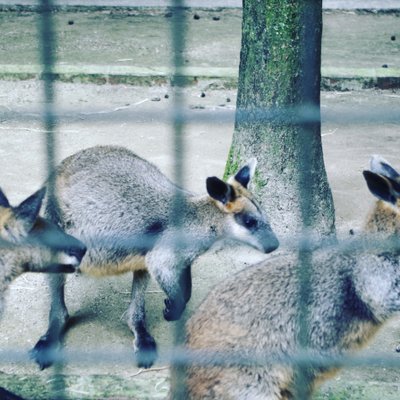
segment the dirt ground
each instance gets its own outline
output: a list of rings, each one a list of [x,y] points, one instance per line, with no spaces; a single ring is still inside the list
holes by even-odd
[[[95,11],[85,8],[60,12],[54,14],[54,23],[57,40],[56,49],[57,70],[61,79],[69,81],[102,83],[106,81],[119,83],[145,81],[166,81],[172,56],[171,26],[177,20],[175,14],[164,9],[103,9]],[[346,88],[370,87],[396,84],[400,86],[400,55],[399,12],[383,13],[325,10],[323,16],[322,72],[324,84],[330,87],[336,86]],[[185,12],[186,24],[177,28],[186,34],[185,49],[183,53],[185,70],[194,81],[198,77],[224,77],[226,81],[235,81],[238,71],[241,35],[241,9],[190,9]],[[35,67],[39,62],[39,52],[38,35],[39,19],[37,14],[31,11],[10,12],[6,10],[0,12],[2,31],[0,38],[0,79],[34,75]],[[348,84],[343,86],[343,76]],[[387,82],[387,77],[393,78]]]
[[[73,361],[62,367],[41,372],[25,355],[46,328],[49,298],[44,276],[26,274],[15,281],[9,289],[6,312],[0,327],[0,385],[31,399],[52,399],[56,396],[68,399],[166,399],[169,378],[167,365],[161,361],[150,371],[138,370],[129,359],[133,339],[124,321],[124,314],[129,301],[131,277],[127,275],[99,280],[70,276],[67,288],[67,303],[74,322],[66,337],[66,349],[86,358],[86,362]],[[170,124],[173,100],[171,89],[168,85],[143,86],[58,83],[56,87],[56,112],[58,117],[56,159],[60,160],[82,148],[100,144],[118,144],[128,147],[160,167],[169,177],[173,178],[173,132]],[[341,238],[346,238],[350,230],[358,231],[373,200],[365,186],[361,172],[367,165],[371,154],[381,154],[399,168],[398,151],[400,147],[399,124],[400,90],[363,90],[342,92],[322,92],[322,134],[326,167],[335,202],[338,232]],[[0,81],[0,185],[13,203],[17,203],[40,187],[46,176],[45,137],[41,121],[43,87],[38,80]],[[212,175],[222,176],[233,130],[236,90],[225,86],[222,80],[200,81],[185,90],[185,108],[191,121],[184,128],[185,187],[196,192],[205,192],[205,178]],[[396,17],[358,19],[359,15],[348,13],[348,32],[341,31],[327,20],[324,52],[326,65],[339,64],[343,66],[377,65],[399,59],[398,41],[391,41],[389,35],[395,35]],[[382,365],[347,369],[323,386],[315,399],[375,400],[381,398],[392,400],[400,398],[399,370]],[[235,271],[266,257],[245,246],[217,246],[197,260],[193,268],[194,293],[187,314],[191,313],[214,284]],[[215,63],[238,65],[239,17],[232,15],[230,30],[221,29],[214,44],[208,47],[193,39],[188,51],[189,63],[211,66]],[[77,51],[73,45],[60,52],[63,62],[73,62],[75,58],[104,55],[104,62],[132,62],[119,60],[126,57],[115,44],[124,34],[124,30],[110,30],[109,35],[101,33],[99,21],[94,15],[91,26],[86,18],[87,28],[109,45],[99,48],[85,37],[87,52]],[[21,40],[10,47],[3,34],[0,38],[0,63],[33,63],[35,51],[29,52],[32,16],[26,15],[24,22],[1,19],[2,32],[26,32]],[[147,294],[148,323],[163,356],[171,347],[173,326],[162,319],[163,295],[157,285],[152,285]],[[363,354],[398,357],[394,350],[400,340],[400,317],[389,322]],[[160,64],[168,55],[168,48],[149,47],[144,36],[140,41],[143,45],[136,59],[151,64],[151,51]],[[344,46],[357,36],[350,32],[350,26],[357,26],[362,35],[355,54]],[[148,26],[147,34],[155,40],[166,36],[166,28],[156,24]],[[68,25],[68,15],[62,29],[77,29],[81,16],[74,17],[74,24]],[[107,22],[122,24],[121,18],[107,16]],[[82,62],[102,62],[101,58],[81,58]],[[4,359],[16,354],[24,359],[19,362]],[[219,23],[203,16],[199,22],[206,24]],[[97,359],[96,355],[111,354],[115,357]],[[220,50],[226,48],[231,54],[221,57]],[[111,33],[117,35],[109,41]],[[371,33],[371,23],[376,31]]]
[[[137,10],[107,10],[95,11],[84,9],[80,12],[73,11],[56,13],[54,20],[58,40],[56,51],[58,62],[62,65],[97,65],[118,66],[155,67],[164,65],[171,60],[171,26],[175,18],[174,14],[161,9]],[[361,68],[381,68],[384,63],[390,68],[400,68],[400,37],[391,41],[392,36],[398,34],[399,14],[362,14],[353,12],[324,11],[324,29],[322,53],[322,67]],[[186,11],[187,25],[178,27],[186,32],[185,67],[229,67],[238,68],[240,47],[242,10],[238,9],[216,9],[212,10],[198,9]],[[35,12],[21,12],[17,13],[1,12],[0,17],[3,33],[0,38],[0,64],[38,64],[39,46],[36,36],[39,18]]]

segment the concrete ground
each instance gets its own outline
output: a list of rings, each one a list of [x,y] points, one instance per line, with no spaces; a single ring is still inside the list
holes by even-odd
[[[46,328],[49,299],[44,276],[25,274],[13,283],[8,294],[7,310],[0,326],[0,385],[30,399],[52,399],[56,397],[55,388],[65,388],[56,395],[70,399],[165,399],[168,388],[168,367],[163,361],[148,371],[137,370],[129,359],[132,349],[132,337],[124,321],[124,313],[128,304],[131,278],[127,275],[100,280],[70,276],[67,289],[67,303],[74,322],[66,337],[66,349],[73,352],[76,358],[62,368],[40,372],[36,366],[25,359],[20,362],[3,358],[17,355],[23,358]],[[98,144],[114,143],[126,146],[158,165],[168,176],[173,177],[173,134],[169,119],[172,111],[173,95],[167,83],[145,86],[122,84],[106,85],[61,82],[56,85],[56,108],[59,121],[57,129],[57,157],[58,161],[82,148]],[[322,132],[326,167],[335,202],[338,232],[345,239],[350,229],[358,231],[373,200],[366,189],[361,173],[373,153],[381,154],[399,168],[398,151],[400,145],[399,124],[400,90],[386,89],[342,91],[322,91]],[[43,105],[41,82],[35,80],[1,80],[0,85],[0,154],[1,187],[16,204],[39,187],[46,176],[44,134],[40,115]],[[196,192],[204,192],[204,181],[208,175],[222,176],[232,134],[237,90],[227,78],[219,77],[199,80],[185,90],[185,107],[191,119],[185,128],[185,187]],[[326,68],[340,65],[358,68],[392,62],[399,67],[398,26],[396,15],[376,15],[349,13],[325,14],[324,63]],[[147,25],[149,20],[145,18],[135,25],[142,36],[137,46],[122,52],[102,30],[125,23],[124,17],[112,18],[105,12],[103,20],[97,15],[64,15],[64,22],[73,17],[75,27],[96,20],[96,28],[70,41],[70,50],[77,50],[64,62],[84,61],[97,65],[102,64],[98,54],[103,56],[106,65],[121,58],[132,58],[131,54],[149,65],[166,65],[167,51],[154,43],[168,34],[161,22]],[[398,399],[400,371],[384,366],[379,367],[349,368],[325,385],[317,395],[317,399]],[[229,25],[215,24],[203,31],[191,19],[189,57],[190,64],[211,67],[216,63],[238,65],[240,34],[240,17],[227,13],[219,22],[226,20]],[[187,314],[191,313],[213,285],[228,275],[266,256],[245,247],[235,246],[218,246],[198,259],[193,268],[194,292]],[[1,63],[15,64],[29,62],[31,16],[25,15],[13,20],[13,15],[2,15],[2,35],[0,39]],[[173,325],[162,320],[163,293],[153,284],[147,295],[148,324],[157,341],[162,355],[171,347]],[[366,354],[396,356],[394,349],[400,339],[400,318],[389,323],[366,350]],[[21,38],[17,50],[2,38],[7,37]],[[200,40],[205,31],[216,40],[211,45]],[[77,38],[88,40],[92,45],[83,49]],[[98,41],[99,37],[110,46],[97,48]],[[108,354],[117,355],[106,359],[96,357]],[[86,362],[77,362],[78,356],[86,358]],[[209,24],[208,17],[199,20]]]

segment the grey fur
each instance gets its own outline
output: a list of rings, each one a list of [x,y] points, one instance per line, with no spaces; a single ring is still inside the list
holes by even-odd
[[[78,267],[79,263],[85,252],[85,247],[81,242],[61,231],[58,227],[37,216],[46,190],[42,189],[26,199],[18,206],[12,208],[3,192],[0,189],[0,318],[4,308],[4,297],[10,283],[17,277],[25,272],[74,272]]]
[[[335,249],[319,249],[312,254],[310,278],[307,337],[311,352],[316,355],[339,356],[363,346],[389,317],[400,310],[400,261],[399,244],[400,226],[399,195],[394,205],[378,200],[367,221],[359,246]],[[252,356],[261,359],[269,355],[282,357],[297,353],[300,328],[298,319],[299,291],[298,259],[296,254],[273,256],[257,265],[247,268],[223,282],[213,289],[187,324],[187,345],[190,350],[220,352],[227,357],[231,355]],[[229,368],[221,366],[202,367],[194,365],[187,368],[187,399],[287,400],[299,398],[293,383],[296,377],[296,369],[289,365],[268,363],[267,365],[233,366]],[[390,180],[381,175],[371,172],[364,175],[371,190],[378,198],[389,197],[381,192],[394,193]],[[316,383],[332,375],[336,370],[332,367],[316,367],[307,369],[307,389],[310,395]],[[369,245],[378,243],[386,245],[386,249],[372,249]],[[375,157],[375,167],[381,170],[378,161]],[[393,249],[393,237],[396,245]]]
[[[140,366],[148,367],[152,364],[156,355],[156,345],[154,339],[147,331],[145,321],[144,294],[149,278],[148,274],[152,275],[166,294],[164,317],[168,320],[175,320],[180,317],[191,294],[191,281],[190,266],[194,259],[207,250],[219,238],[233,237],[268,253],[278,247],[278,242],[263,212],[247,190],[232,177],[229,185],[214,177],[207,180],[207,186],[214,199],[207,195],[197,196],[177,187],[154,166],[123,147],[100,146],[84,150],[64,160],[58,168],[54,179],[56,196],[47,198],[46,215],[70,233],[80,238],[89,248],[81,266],[84,273],[100,276],[133,271],[132,299],[128,312],[128,324],[135,336],[135,345]],[[48,349],[59,345],[68,317],[63,294],[65,279],[61,276],[52,276],[51,280],[52,300],[49,329],[35,347],[35,358],[43,369],[53,361],[47,357]],[[176,194],[178,199],[179,221],[183,230],[180,234],[171,216]],[[248,168],[250,174],[254,173],[255,163],[253,160]],[[240,224],[234,216],[241,215]]]

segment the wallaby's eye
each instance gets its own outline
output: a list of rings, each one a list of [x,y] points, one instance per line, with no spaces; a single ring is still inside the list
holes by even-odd
[[[256,219],[250,216],[245,216],[243,220],[245,226],[249,229],[256,228],[258,223]]]
[[[258,224],[258,220],[252,216],[248,214],[243,213],[239,213],[235,215],[235,217],[236,221],[241,225],[250,230],[253,230],[257,228]]]

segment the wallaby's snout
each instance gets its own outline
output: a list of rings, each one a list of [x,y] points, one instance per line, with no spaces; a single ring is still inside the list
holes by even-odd
[[[75,246],[71,246],[67,251],[68,254],[75,259],[78,264],[81,262],[86,252],[86,246],[81,243],[78,240]]]
[[[65,234],[65,236],[61,244],[64,247],[59,248],[59,254],[58,261],[60,269],[65,269],[61,272],[70,272],[67,270],[79,271],[79,267],[83,258],[86,253],[87,248],[83,243],[72,236]]]
[[[247,199],[245,209],[234,215],[234,225],[230,227],[232,236],[233,238],[249,245],[258,250],[267,254],[275,250],[279,247],[279,242],[262,211],[258,207],[254,200]]]
[[[86,251],[85,245],[79,240],[63,231],[59,226],[52,222],[39,216],[39,214],[46,191],[46,189],[42,188],[30,196],[17,206],[12,207],[4,193],[0,190],[0,238],[13,247],[13,250],[16,257],[22,259],[22,254],[26,258],[25,262],[21,262],[21,271],[44,272],[74,272],[79,265]],[[29,263],[25,255],[25,254],[29,254]]]
[[[86,252],[86,246],[81,241],[66,233],[59,227],[55,224],[45,219],[39,217],[30,233],[29,242],[35,245],[42,246],[51,249],[53,256],[53,262],[46,272],[74,272],[79,270],[78,268]]]
[[[278,248],[280,244],[278,239],[270,227],[264,235],[263,234],[264,238],[263,243],[264,241],[263,249],[264,253],[268,254],[268,253],[272,252]]]

